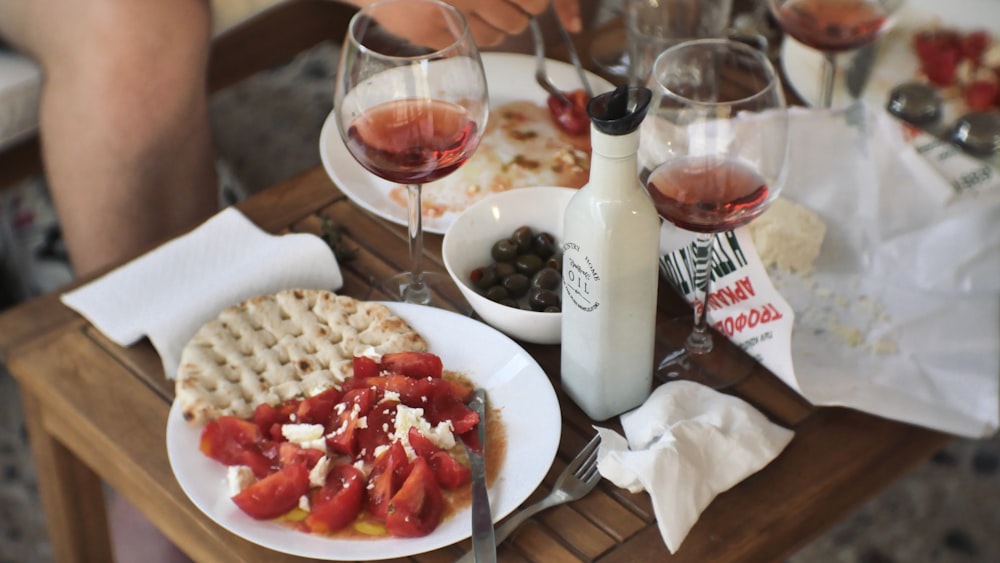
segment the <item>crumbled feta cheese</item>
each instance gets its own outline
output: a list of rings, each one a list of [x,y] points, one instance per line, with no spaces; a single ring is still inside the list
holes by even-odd
[[[386,444],[383,444],[376,447],[373,453],[373,459],[377,459],[382,453],[390,448],[390,445]]]
[[[309,482],[312,487],[321,487],[325,484],[327,476],[331,467],[331,461],[328,457],[324,455],[309,472]]]
[[[366,428],[368,427],[367,420],[367,416],[364,416],[357,419],[356,428],[361,429]]]
[[[450,421],[445,421],[433,426],[424,417],[424,408],[411,408],[401,403],[397,408],[395,423],[395,434],[390,438],[400,441],[411,460],[415,455],[408,439],[409,428],[414,427],[441,449],[449,450],[455,446],[455,439]]]
[[[309,501],[308,496],[304,494],[299,498],[298,507],[302,510],[306,512],[310,512],[310,505]]]
[[[296,444],[304,448],[311,448],[326,452],[326,442],[324,436],[325,429],[323,425],[317,424],[284,424],[281,428],[282,434],[288,441]]]
[[[391,401],[400,402],[400,396],[398,392],[386,390],[383,395],[383,401]]]
[[[378,353],[374,347],[368,346],[359,354],[356,355],[369,358],[373,360],[378,363],[382,362],[381,361],[382,355]]]
[[[282,435],[289,441],[295,443],[307,442],[318,439],[323,437],[324,430],[324,426],[319,424],[285,424],[281,426]]]
[[[227,480],[229,495],[230,497],[234,496],[255,482],[256,478],[250,467],[241,465],[236,466],[227,466]]]

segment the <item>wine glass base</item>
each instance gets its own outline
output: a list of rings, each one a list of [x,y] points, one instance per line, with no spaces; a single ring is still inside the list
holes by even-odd
[[[394,300],[407,303],[426,305],[434,305],[433,289],[453,283],[448,275],[437,272],[423,272],[422,277],[422,283],[419,288],[412,283],[412,276],[410,272],[402,272],[387,279],[382,283],[382,287],[390,296]]]
[[[751,373],[755,366],[754,360],[737,349],[736,345],[714,333],[712,350],[704,353],[694,353],[684,348],[682,339],[678,342],[679,346],[665,356],[658,365],[655,373],[657,378],[662,381],[686,380],[696,382],[718,390],[726,389],[744,381]],[[672,334],[688,335],[691,331],[691,318],[687,317],[668,320],[673,327]]]

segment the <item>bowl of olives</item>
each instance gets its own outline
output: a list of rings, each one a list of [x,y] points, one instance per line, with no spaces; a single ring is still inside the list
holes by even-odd
[[[556,187],[533,187],[516,189],[491,195],[471,206],[459,215],[445,233],[442,249],[443,259],[448,272],[476,313],[482,320],[515,339],[538,344],[555,344],[561,341],[561,250],[564,209],[577,189]]]

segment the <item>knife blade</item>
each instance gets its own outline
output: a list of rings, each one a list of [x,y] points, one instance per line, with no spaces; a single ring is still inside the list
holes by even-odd
[[[858,49],[850,59],[850,64],[845,72],[845,86],[847,91],[853,99],[857,99],[861,97],[867,84],[875,65],[874,64],[878,49],[878,42],[873,42]]]
[[[476,563],[494,563],[496,559],[496,553],[495,534],[486,481],[484,456],[486,448],[485,431],[486,424],[485,407],[485,390],[477,388],[472,399],[467,405],[479,416],[477,431],[480,447],[478,451],[466,445],[470,463],[472,482],[472,540]]]

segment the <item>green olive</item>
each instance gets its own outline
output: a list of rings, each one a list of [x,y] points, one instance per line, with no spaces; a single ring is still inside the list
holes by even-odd
[[[511,262],[517,255],[517,246],[511,239],[501,239],[494,244],[491,250],[491,255],[494,260],[498,262]]]
[[[531,288],[554,290],[558,289],[561,278],[559,271],[549,267],[545,267],[540,270],[532,277],[531,284]]]
[[[530,280],[526,275],[519,273],[515,273],[503,279],[501,283],[503,288],[505,288],[509,295],[513,297],[519,297],[527,293],[530,285]]]
[[[545,231],[535,236],[533,243],[533,248],[534,252],[544,259],[551,257],[556,252],[556,244],[553,236]]]
[[[526,226],[518,227],[512,234],[511,239],[517,245],[519,254],[523,254],[531,251],[533,244],[534,233],[530,227]]]
[[[526,254],[515,257],[514,264],[518,272],[530,277],[543,268],[543,259],[539,256],[535,254]]]

